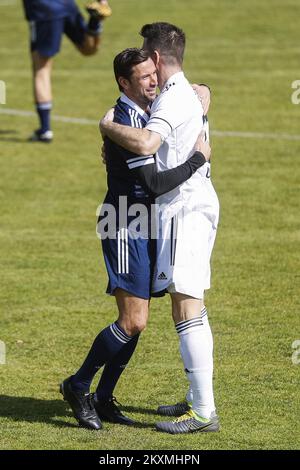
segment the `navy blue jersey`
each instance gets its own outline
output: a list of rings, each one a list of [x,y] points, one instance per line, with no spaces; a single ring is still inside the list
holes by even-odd
[[[116,232],[110,237],[103,237],[101,233],[103,253],[109,279],[107,293],[114,295],[116,289],[120,288],[140,298],[149,299],[151,295],[151,287],[153,267],[155,259],[155,241],[150,238],[150,210],[149,212],[149,223],[147,229],[147,233],[141,232],[141,237],[136,237],[137,233],[130,225],[133,216],[129,216],[125,222],[117,220]],[[105,147],[108,191],[106,195],[104,203],[112,204],[115,208],[118,216],[119,210],[119,196],[127,196],[128,208],[131,204],[140,203],[148,206],[153,200],[142,187],[136,178],[136,173],[134,169],[150,164],[155,164],[154,156],[140,156],[132,153],[117,145],[109,139],[105,137]],[[144,128],[149,117],[145,112],[123,94],[118,100],[115,107],[114,122],[133,127]],[[98,222],[103,218],[100,214]]]
[[[126,150],[105,137],[105,148],[107,171],[107,178],[108,192],[104,202],[110,202],[117,206],[119,200],[119,196],[127,196],[129,204],[137,203],[150,204],[152,200],[139,183],[134,175],[132,170],[141,166],[155,163],[154,155],[146,156],[140,156]],[[118,99],[115,107],[114,122],[132,127],[143,128],[146,124],[148,116],[137,107],[132,103],[124,96]]]
[[[67,16],[72,15],[78,11],[78,8],[74,0],[23,0],[25,12],[26,19],[29,21],[45,21],[62,18]]]

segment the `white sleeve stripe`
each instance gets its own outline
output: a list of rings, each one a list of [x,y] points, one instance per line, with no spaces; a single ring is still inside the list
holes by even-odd
[[[139,128],[143,127],[141,125],[141,121],[140,121],[138,113],[135,111],[135,120],[138,128]]]
[[[139,160],[140,162],[140,160],[144,160],[149,158],[153,158],[153,155],[150,155],[146,156],[137,156],[137,157],[126,160],[127,163],[130,163],[135,162]]]
[[[139,116],[137,112],[133,110],[129,109],[128,108],[128,112],[130,117],[131,122],[131,126],[137,128],[143,128],[142,123],[138,116]]]
[[[155,162],[154,158],[153,157],[146,160],[140,161],[133,163],[132,163],[128,165],[129,169],[132,169],[143,166],[150,164],[154,164]]]
[[[135,118],[138,129],[140,126],[137,113],[135,113]]]
[[[131,122],[131,126],[134,127],[135,127],[132,114],[132,110],[130,109],[128,110]]]

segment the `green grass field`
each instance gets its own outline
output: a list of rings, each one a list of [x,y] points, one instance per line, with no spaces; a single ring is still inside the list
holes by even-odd
[[[179,24],[188,33],[185,70],[189,80],[209,83],[213,91],[210,120],[212,130],[251,133],[238,136],[212,135],[213,159],[213,181],[221,202],[221,219],[213,259],[213,283],[206,300],[215,341],[215,395],[222,426],[221,433],[172,436],[157,433],[154,429],[156,406],[183,398],[187,384],[178,350],[178,341],[171,319],[169,298],[153,301],[150,320],[131,363],[118,384],[116,395],[128,414],[141,422],[140,427],[130,428],[107,424],[100,433],[79,429],[58,392],[58,383],[77,369],[97,333],[116,317],[114,299],[105,295],[106,277],[100,246],[95,234],[96,208],[103,198],[106,187],[105,171],[98,158],[101,141],[96,124],[84,125],[54,121],[55,142],[48,146],[26,143],[27,137],[37,125],[36,118],[3,114],[6,109],[33,111],[27,25],[24,19],[20,1],[0,2],[1,33],[0,54],[0,79],[7,84],[7,104],[0,106],[0,187],[1,196],[0,249],[1,276],[0,291],[1,312],[0,339],[6,346],[6,364],[0,365],[0,449],[300,449],[299,406],[300,365],[292,362],[292,342],[300,339],[299,304],[299,201],[300,106],[291,104],[291,83],[300,78],[299,0],[239,0],[165,0],[110,0],[114,13],[105,26],[101,54],[88,58],[81,57],[66,38],[56,59],[53,75],[55,115],[98,120],[118,95],[112,72],[112,58],[123,48],[142,44],[137,32],[143,23],[162,20]]]

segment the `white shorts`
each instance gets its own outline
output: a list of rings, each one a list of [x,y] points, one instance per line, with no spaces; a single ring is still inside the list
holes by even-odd
[[[205,213],[198,211],[194,211],[186,212],[183,207],[175,216],[170,219],[160,219],[159,236],[157,243],[157,260],[154,272],[152,288],[152,292],[158,292],[166,289],[169,293],[182,293],[198,299],[203,299],[205,290],[210,288],[210,259],[217,231],[216,227]]]

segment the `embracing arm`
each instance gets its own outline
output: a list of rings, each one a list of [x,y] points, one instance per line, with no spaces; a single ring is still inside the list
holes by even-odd
[[[107,136],[116,143],[122,147],[138,155],[150,155],[156,153],[162,142],[160,134],[150,131],[145,128],[141,129],[119,124],[111,121],[107,114],[100,122],[99,126],[101,134]]]
[[[174,168],[161,172],[157,172],[156,164],[151,164],[140,167],[133,170],[137,179],[148,193],[155,198],[174,189],[190,178],[206,161],[205,157],[200,151],[196,151],[193,156],[189,158],[186,162]]]
[[[194,153],[186,162],[174,168],[162,172],[158,172],[155,163],[141,166],[134,169],[136,178],[140,181],[145,190],[153,197],[157,197],[172,190],[187,180],[202,166],[208,161],[210,160],[211,150],[209,142],[203,141],[204,137],[204,130],[199,135],[195,144]]]
[[[209,86],[205,84],[193,84],[192,86],[194,90],[197,94],[198,98],[202,104],[203,110],[204,115],[207,115],[209,109],[211,96],[211,90]]]

